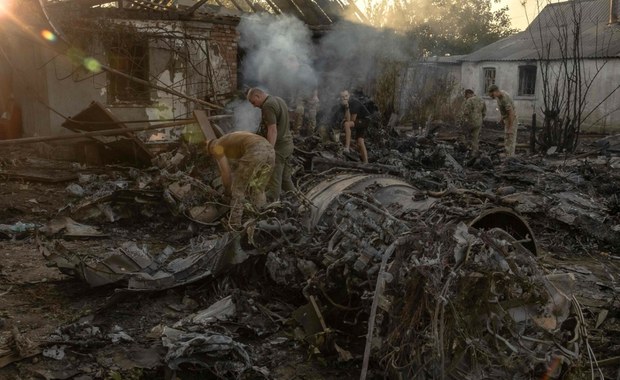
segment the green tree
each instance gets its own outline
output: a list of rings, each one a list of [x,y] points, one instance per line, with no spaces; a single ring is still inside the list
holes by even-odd
[[[417,46],[420,53],[425,56],[452,54],[466,54],[507,36],[515,32],[511,25],[507,6],[494,12],[491,8],[493,0],[366,0],[367,13],[370,21],[374,26],[391,28],[404,32]]]

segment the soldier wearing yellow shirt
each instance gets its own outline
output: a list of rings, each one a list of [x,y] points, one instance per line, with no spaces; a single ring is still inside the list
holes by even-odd
[[[273,171],[275,159],[275,152],[273,147],[264,137],[248,132],[234,132],[217,139],[208,141],[206,150],[208,154],[216,159],[226,194],[231,196],[229,223],[233,227],[241,226],[244,204],[247,197],[254,208],[261,208],[266,202],[265,189]],[[237,167],[233,174],[229,160],[236,160]]]

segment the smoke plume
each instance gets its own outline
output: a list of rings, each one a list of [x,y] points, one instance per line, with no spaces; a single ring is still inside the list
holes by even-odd
[[[227,105],[227,108],[233,112],[233,125],[235,131],[241,131],[256,132],[260,123],[261,113],[259,109],[254,107],[252,104],[245,100],[235,100]]]
[[[400,35],[390,29],[379,29],[346,21],[341,21],[331,26],[329,31],[315,34],[314,43],[312,31],[300,20],[292,16],[284,15],[254,14],[242,19],[239,25],[240,38],[239,45],[245,52],[241,66],[244,85],[261,87],[271,94],[284,98],[292,109],[298,100],[308,98],[314,89],[319,89],[320,109],[327,111],[336,104],[339,92],[343,90],[365,89],[368,93],[367,84],[372,82],[378,74],[381,61],[403,61],[407,59],[407,48],[411,43],[406,43]]]
[[[240,39],[239,45],[246,53],[242,63],[243,78],[247,85],[261,87],[274,94],[284,98],[288,101],[292,101],[298,91],[317,86],[317,76],[313,67],[313,48],[310,31],[303,22],[291,16],[280,17],[267,14],[254,14],[246,18],[242,19],[239,25]]]

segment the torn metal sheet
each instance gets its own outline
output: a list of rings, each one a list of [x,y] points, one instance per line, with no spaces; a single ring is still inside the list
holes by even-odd
[[[538,254],[538,246],[532,230],[526,220],[509,208],[494,208],[484,212],[468,224],[472,227],[479,229],[483,229],[500,228],[507,232],[512,236],[521,241],[523,246],[527,248],[531,252],[536,255]]]
[[[129,132],[123,135],[94,137],[93,139],[104,145],[108,152],[102,156],[107,163],[118,162],[128,162],[142,166],[147,166],[151,164],[151,160],[153,156],[146,146],[134,133]],[[91,132],[101,130],[122,129],[127,128],[118,118],[98,102],[92,101],[89,106],[62,124],[62,126],[73,131]],[[111,159],[115,161],[108,161]]]
[[[58,217],[48,222],[46,225],[39,229],[40,231],[48,236],[53,236],[58,234],[61,232],[64,237],[73,238],[90,238],[107,237],[108,235],[103,233],[95,227],[79,223],[68,217]]]
[[[306,196],[313,206],[309,209],[308,226],[313,227],[317,224],[327,210],[332,209],[335,201],[344,192],[361,194],[368,191],[384,208],[397,208],[401,214],[412,210],[423,211],[431,207],[435,200],[430,198],[419,199],[415,197],[421,193],[418,189],[399,178],[385,175],[342,174],[321,182],[307,192]]]
[[[148,267],[152,264],[153,260],[147,252],[140,248],[133,242],[126,243],[112,252],[108,252],[102,257],[94,257],[87,254],[80,254],[69,251],[60,241],[55,241],[51,244],[39,242],[39,249],[48,261],[48,265],[57,267],[62,273],[77,277],[93,287],[106,285],[129,279],[131,274],[138,272]]]
[[[131,292],[145,292],[163,290],[185,285],[222,273],[250,257],[251,252],[247,252],[241,248],[239,239],[233,238],[231,234],[225,234],[219,238],[208,241],[197,250],[182,257],[174,257],[174,250],[168,248],[154,258],[144,249],[139,247],[133,242],[129,242],[111,251],[95,254],[71,252],[60,240],[49,243],[38,241],[38,249],[48,261],[48,266],[57,267],[62,273],[76,277],[94,287],[116,283],[125,286],[125,290]]]
[[[232,296],[228,296],[216,302],[206,309],[193,314],[179,321],[172,326],[175,328],[182,328],[188,326],[198,326],[207,327],[216,323],[231,320],[236,314],[236,307],[234,302]]]
[[[199,332],[185,332],[181,330],[170,328],[164,326],[161,330],[161,338],[163,346],[168,349],[165,359],[171,369],[178,370],[180,366],[186,363],[192,364],[207,368],[213,368],[219,373],[239,374],[252,366],[250,357],[244,346],[228,336],[211,331]]]

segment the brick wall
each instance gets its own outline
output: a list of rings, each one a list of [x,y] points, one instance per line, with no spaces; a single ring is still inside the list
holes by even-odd
[[[214,24],[210,32],[210,39],[217,42],[221,49],[220,53],[227,63],[229,69],[230,87],[233,90],[237,88],[237,53],[239,35],[234,25],[222,24]]]

